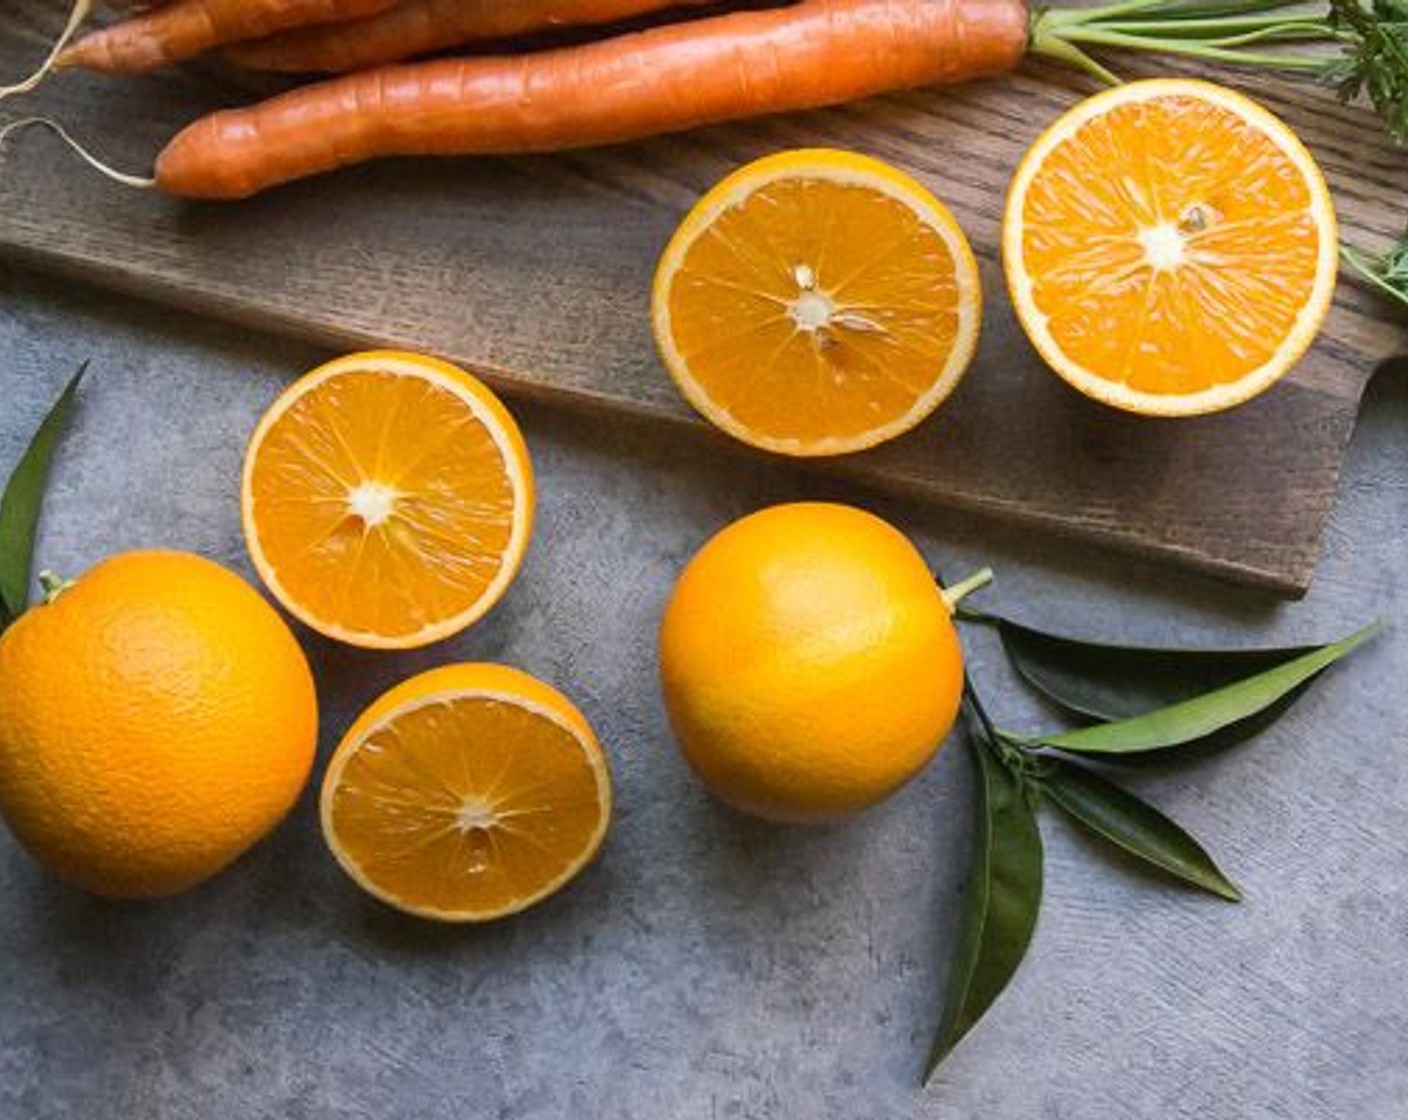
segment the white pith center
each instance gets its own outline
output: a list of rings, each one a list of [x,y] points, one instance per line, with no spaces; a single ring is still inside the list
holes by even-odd
[[[799,330],[816,331],[826,327],[831,321],[835,311],[834,304],[827,296],[812,291],[807,291],[799,295],[792,305],[790,313]]]
[[[395,509],[397,494],[390,488],[376,482],[367,482],[357,486],[348,494],[348,507],[351,514],[357,518],[369,529],[377,527],[389,520]]]
[[[789,314],[800,331],[817,332],[827,327],[832,321],[836,308],[830,297],[816,290],[816,273],[809,265],[801,264],[793,268],[793,276],[800,290],[789,309]]]
[[[1146,263],[1155,270],[1170,271],[1176,269],[1183,261],[1187,244],[1186,237],[1173,222],[1164,222],[1157,225],[1142,229],[1139,234],[1139,241],[1144,250]]]
[[[461,806],[456,817],[456,827],[462,832],[490,829],[498,823],[498,815],[489,805],[477,800],[468,800]]]

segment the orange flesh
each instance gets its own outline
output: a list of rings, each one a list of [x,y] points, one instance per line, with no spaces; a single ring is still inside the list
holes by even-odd
[[[473,608],[498,575],[508,552],[514,521],[515,494],[501,451],[487,427],[461,398],[430,381],[386,373],[364,371],[334,376],[296,400],[265,434],[252,473],[253,504],[261,548],[288,596],[312,615],[350,631],[393,637],[415,634]],[[390,495],[392,507],[378,524],[380,503]],[[352,500],[359,493],[367,504],[359,515]]]
[[[775,438],[814,441],[855,437],[907,415],[940,376],[960,330],[957,267],[947,243],[909,207],[870,188],[816,179],[794,178],[769,183],[718,216],[686,252],[668,295],[674,341],[695,379],[715,404],[744,426]],[[816,330],[802,327],[808,313],[830,311],[829,324]]]
[[[1268,363],[1291,332],[1315,285],[1321,233],[1311,211],[1312,200],[1301,172],[1267,136],[1226,109],[1201,100],[1173,96],[1123,104],[1088,122],[1049,154],[1028,193],[1024,210],[1023,259],[1036,302],[1060,351],[1091,374],[1148,394],[1186,394],[1237,381]],[[1173,268],[1153,268],[1147,240],[1167,239],[1173,230],[1183,239],[1182,260]]]
[[[535,711],[490,697],[460,697],[403,712],[364,740],[347,760],[334,791],[329,820],[340,851],[376,888],[410,908],[458,914],[500,914],[537,895],[581,864],[600,834],[604,809],[597,776],[581,743],[567,729]]]

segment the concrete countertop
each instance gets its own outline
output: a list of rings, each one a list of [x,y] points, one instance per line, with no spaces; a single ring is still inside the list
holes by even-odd
[[[1403,1120],[1408,1100],[1408,379],[1397,369],[1371,388],[1314,591],[1297,605],[838,484],[816,473],[568,414],[518,407],[540,476],[542,516],[527,566],[490,619],[447,646],[401,657],[351,652],[304,634],[324,699],[324,752],[365,702],[409,673],[454,658],[504,659],[548,678],[577,699],[610,747],[619,808],[603,858],[564,893],[525,916],[483,929],[439,928],[396,915],[360,894],[324,850],[309,796],[275,836],[206,888],[160,905],[117,906],[89,899],[47,878],[0,830],[0,1118],[503,1120],[1019,1120]],[[655,682],[656,619],[681,564],[719,526],[762,505],[806,496],[852,500],[894,519],[949,573],[992,563],[1000,580],[985,602],[1041,626],[1114,639],[1234,643],[1335,637],[1380,614],[1396,625],[1254,744],[1182,772],[1143,772],[1133,784],[1196,834],[1248,892],[1240,907],[1173,889],[1108,856],[1048,812],[1047,902],[1031,954],[1017,981],[927,1090],[916,1087],[954,937],[968,853],[970,776],[964,752],[951,748],[898,798],[848,825],[809,832],[768,827],[720,809],[692,779],[669,739]],[[200,551],[248,574],[236,499],[243,444],[262,408],[320,353],[14,270],[0,270],[0,466],[7,474],[44,410],[81,359],[94,362],[75,425],[61,449],[39,553],[44,565],[73,573],[113,551],[156,544]],[[1047,717],[1013,679],[985,635],[970,635],[971,662],[992,706],[1014,724]]]

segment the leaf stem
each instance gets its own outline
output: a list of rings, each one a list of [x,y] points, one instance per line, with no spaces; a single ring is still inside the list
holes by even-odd
[[[76,581],[65,578],[50,570],[45,570],[40,572],[38,579],[46,605],[52,605],[66,592],[76,586]]]
[[[1261,31],[1302,29],[1324,39],[1329,33],[1329,25],[1323,20],[1306,18],[1288,19],[1284,16],[1252,15],[1239,18],[1144,20],[1115,20],[1098,24],[1108,30],[1151,37],[1167,34],[1175,38],[1194,38],[1205,32],[1215,38]]]
[[[984,568],[956,584],[941,591],[942,596],[948,607],[951,614],[956,613],[959,606],[966,597],[978,590],[992,583],[995,574],[991,568]]]
[[[1030,39],[1028,51],[1035,56],[1044,57],[1084,73],[1102,83],[1112,86],[1121,85],[1122,79],[1086,52],[1060,35],[1039,34],[1034,31]]]
[[[1084,26],[1073,28],[1062,37],[1069,43],[1101,45],[1146,52],[1153,52],[1261,68],[1308,72],[1320,70],[1324,64],[1323,60],[1300,54],[1278,54],[1244,51],[1221,47],[1205,41],[1164,38],[1153,39],[1138,35],[1109,31],[1102,27]]]
[[[1329,0],[1323,14],[1308,13],[1302,0],[1233,0],[1227,3],[1199,3],[1194,0],[1130,0],[1098,7],[1032,11],[1028,36],[1028,52],[1083,72],[1108,85],[1120,80],[1095,54],[1104,49],[1179,56],[1234,66],[1310,75],[1333,88],[1342,102],[1352,103],[1362,96],[1372,104],[1395,139],[1408,145],[1408,0]],[[1290,49],[1250,50],[1254,44]]]
[[[994,724],[969,676],[965,674],[963,689],[963,700],[971,714],[977,722],[982,732],[982,737],[995,747],[1003,737]]]

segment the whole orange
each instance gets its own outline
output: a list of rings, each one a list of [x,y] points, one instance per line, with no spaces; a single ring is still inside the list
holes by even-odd
[[[782,822],[820,822],[851,815],[893,794],[930,760],[955,720],[962,690],[963,658],[948,604],[921,555],[904,535],[886,522],[859,509],[833,504],[802,503],[774,507],[744,518],[714,536],[686,567],[667,607],[661,633],[661,670],[665,702],[673,729],[690,765],[717,796],[743,810]]]
[[[157,897],[184,890],[218,873],[270,831],[286,814],[307,782],[316,744],[318,713],[314,683],[307,661],[284,621],[247,582],[211,561],[184,553],[152,551],[115,555],[25,614],[0,639],[0,810],[23,845],[45,866],[91,892],[113,897]]]

